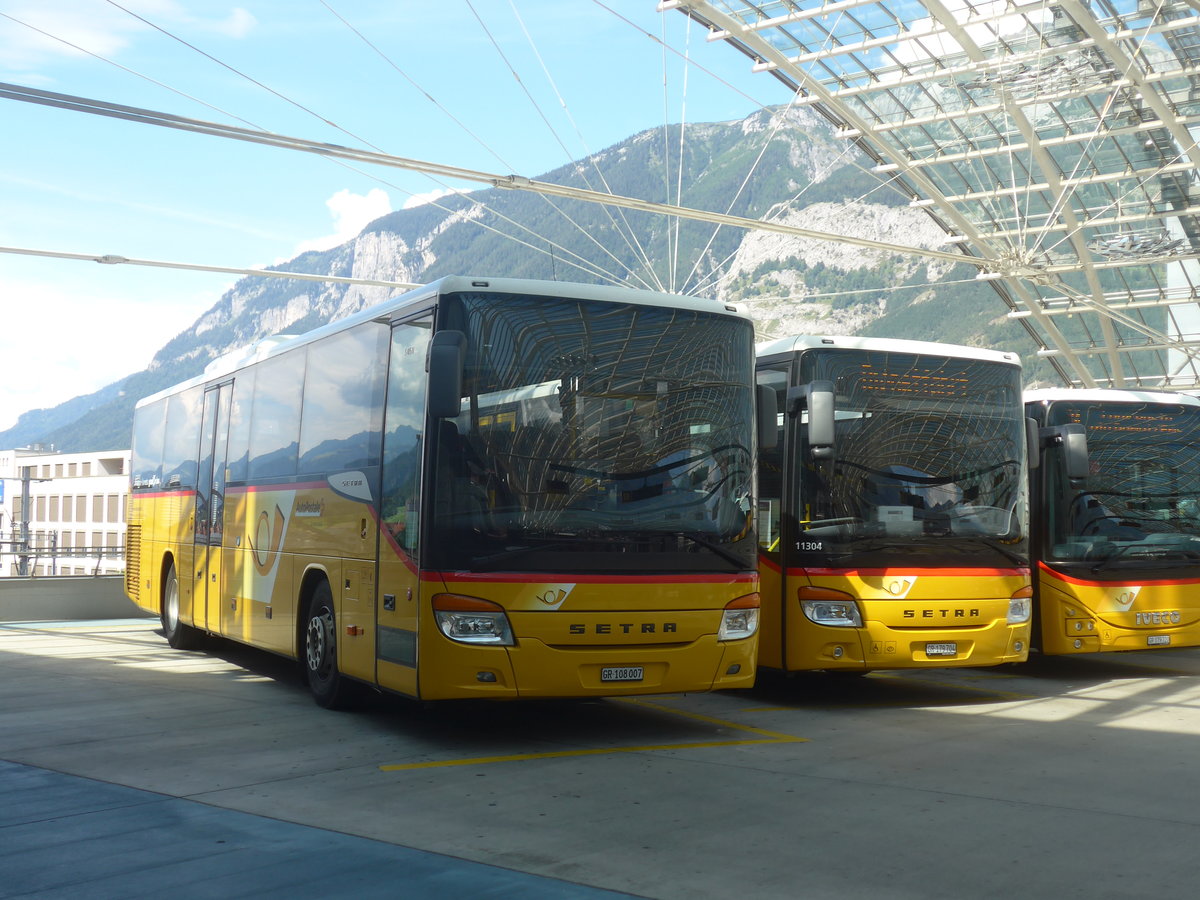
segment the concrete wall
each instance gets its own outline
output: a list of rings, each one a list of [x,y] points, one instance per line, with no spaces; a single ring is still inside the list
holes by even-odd
[[[0,578],[0,622],[29,621],[45,621],[142,617],[146,615],[125,596],[123,576],[44,576],[30,578],[10,577]]]

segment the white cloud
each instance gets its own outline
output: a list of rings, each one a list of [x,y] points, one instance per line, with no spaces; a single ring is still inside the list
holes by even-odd
[[[155,353],[169,340],[190,326],[201,313],[213,304],[213,291],[206,286],[174,294],[166,304],[160,291],[136,297],[122,285],[123,279],[99,279],[82,276],[58,277],[57,282],[3,277],[0,288],[5,314],[5,327],[0,330],[0,356],[7,376],[0,380],[0,431],[13,426],[22,413],[39,408],[48,408],[75,397],[92,392],[146,367]]]
[[[12,71],[43,66],[63,57],[77,57],[81,52],[69,45],[74,45],[101,56],[111,57],[129,45],[131,33],[147,28],[142,23],[106,4],[94,3],[82,14],[78,2],[67,0],[6,0],[0,3],[0,10],[13,18],[0,19],[0,56],[4,69]]]
[[[213,25],[213,30],[230,38],[242,39],[248,36],[254,29],[257,24],[257,19],[248,11],[239,7],[234,9],[226,19]]]
[[[235,6],[225,18],[206,20],[193,17],[175,0],[125,0],[130,14],[101,0],[0,0],[0,10],[13,18],[0,18],[0,71],[21,72],[25,77],[44,80],[38,70],[67,57],[80,57],[84,51],[108,59],[115,59],[140,36],[156,34],[155,30],[136,16],[170,30],[182,22],[197,29],[237,39],[246,38],[258,24],[251,12]]]
[[[326,204],[332,214],[334,233],[304,241],[297,246],[294,255],[305,252],[331,249],[356,237],[368,223],[392,211],[390,199],[385,191],[375,187],[365,195],[355,194],[344,188],[327,199]]]
[[[445,196],[452,195],[454,191],[447,189],[438,189],[429,192],[411,195],[403,205],[402,209],[410,209],[433,202]]]

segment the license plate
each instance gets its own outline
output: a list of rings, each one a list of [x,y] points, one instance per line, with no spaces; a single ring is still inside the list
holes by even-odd
[[[622,666],[618,667],[603,667],[601,670],[601,676],[600,680],[603,682],[626,682],[639,681],[643,680],[644,674],[644,667],[640,666]]]
[[[957,644],[953,642],[944,642],[942,643],[927,643],[925,650],[927,656],[932,657],[952,657],[957,655]]]
[[[1146,637],[1148,646],[1165,646],[1170,644],[1171,640],[1170,635],[1150,635]]]

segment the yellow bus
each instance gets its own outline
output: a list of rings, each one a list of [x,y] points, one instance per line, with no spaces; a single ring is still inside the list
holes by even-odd
[[[762,605],[758,666],[788,672],[811,670],[858,673],[879,669],[991,665],[1025,661],[1029,648],[1031,593],[1027,532],[1027,466],[1034,435],[1022,412],[1020,363],[1015,354],[924,342],[853,337],[798,336],[761,345],[757,352],[757,382],[776,395],[778,436],[760,449],[758,530]]]
[[[1026,392],[1027,413],[1039,425],[1043,458],[1033,480],[1031,493],[1033,556],[1036,561],[1033,642],[1046,655],[1200,646],[1200,399],[1176,393],[1124,390],[1049,389]]]
[[[204,375],[140,401],[135,410],[126,587],[135,604],[160,616],[168,643],[182,649],[208,633],[299,659],[318,704],[343,706],[362,685],[423,699],[603,696],[744,687],[754,683],[759,599],[753,526],[756,426],[752,322],[734,309],[711,301],[600,286],[451,276],[300,336],[269,341],[211,364]]]

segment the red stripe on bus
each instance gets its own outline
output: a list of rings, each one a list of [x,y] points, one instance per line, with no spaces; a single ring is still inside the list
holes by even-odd
[[[880,568],[792,568],[787,571],[789,576],[803,575],[814,576],[853,576],[878,577],[896,575],[960,577],[983,576],[1013,576],[1030,577],[1031,569],[1022,567],[1008,568],[982,567],[948,567],[942,568],[891,566]]]
[[[749,572],[731,576],[718,574],[700,575],[597,575],[574,572],[550,573],[524,572],[509,573],[505,572],[484,573],[425,570],[421,574],[422,580],[428,581],[536,583],[542,581],[570,581],[574,583],[629,584],[659,583],[670,584],[755,584],[758,580],[757,574]]]
[[[782,568],[774,561],[760,554],[759,559],[760,568],[764,567],[769,569],[778,574],[782,572]]]
[[[227,489],[227,494],[242,493],[252,493],[277,491],[282,492],[304,490],[313,490],[326,489],[330,487],[328,481],[310,481],[303,482],[269,485],[253,485],[231,486]]]
[[[1127,576],[1109,581],[1084,579],[1068,575],[1052,568],[1043,561],[1039,561],[1039,569],[1054,578],[1068,583],[1092,587],[1110,587],[1116,584],[1131,584],[1135,583],[1139,586],[1187,586],[1200,584],[1200,575],[1191,578],[1158,579],[1150,580],[1132,579]]]

